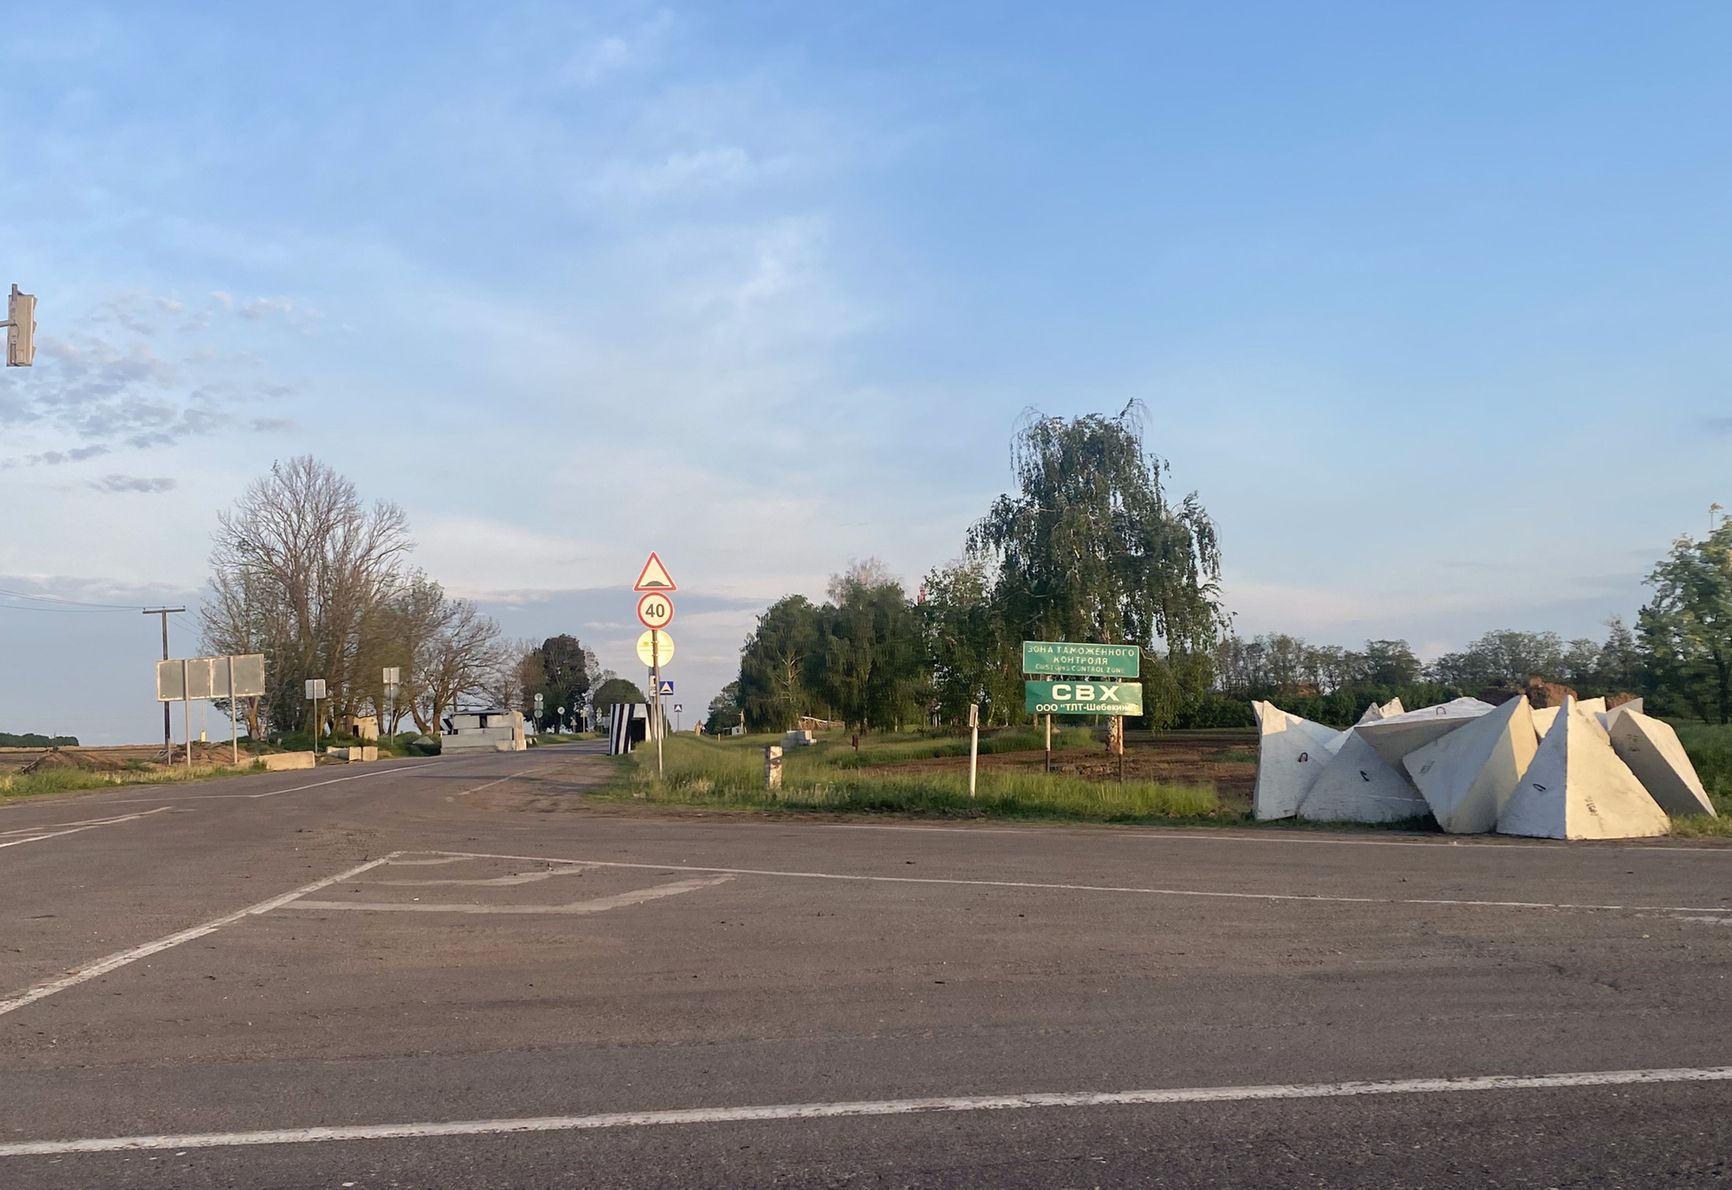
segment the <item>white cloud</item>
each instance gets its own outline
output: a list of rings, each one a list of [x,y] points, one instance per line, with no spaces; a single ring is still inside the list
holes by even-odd
[[[626,70],[645,67],[654,60],[675,23],[671,12],[661,11],[629,32],[607,34],[588,38],[573,51],[559,75],[565,84],[583,87],[593,87]]]
[[[110,493],[135,493],[156,494],[171,491],[177,486],[175,479],[168,477],[142,477],[117,474],[109,474],[86,485],[95,490]]]
[[[652,160],[616,161],[606,164],[591,186],[596,193],[612,198],[634,201],[734,188],[773,173],[777,165],[772,162],[758,162],[745,150],[734,144],[687,151],[673,152]]]

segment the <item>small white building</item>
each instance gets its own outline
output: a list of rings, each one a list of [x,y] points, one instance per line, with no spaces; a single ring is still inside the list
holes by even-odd
[[[443,720],[445,730],[441,740],[442,752],[447,753],[462,751],[523,751],[527,748],[524,718],[520,712],[495,709],[454,712]]]

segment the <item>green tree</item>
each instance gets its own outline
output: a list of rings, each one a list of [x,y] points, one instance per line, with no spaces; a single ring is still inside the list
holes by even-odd
[[[807,687],[808,672],[818,647],[817,610],[805,596],[789,595],[771,605],[759,618],[757,626],[742,648],[739,693],[740,704],[746,713],[748,727],[754,731],[791,729],[800,715],[817,711]]]
[[[1554,632],[1524,632],[1505,629],[1486,633],[1461,652],[1440,656],[1430,668],[1435,681],[1467,689],[1483,688],[1487,686],[1521,687],[1532,676],[1551,680],[1564,680],[1568,666],[1564,641]]]
[[[824,605],[817,617],[819,644],[808,665],[808,682],[842,718],[864,730],[889,729],[922,716],[921,696],[926,687],[926,670],[920,623],[900,584],[886,576],[880,563],[870,560],[831,580],[832,603]]]
[[[1635,692],[1643,687],[1642,659],[1636,637],[1618,616],[1607,621],[1608,635],[1601,649],[1598,665],[1604,687],[1609,692]]]
[[[993,592],[991,574],[981,560],[957,561],[929,572],[923,585],[924,597],[916,609],[923,621],[934,697],[943,720],[950,723],[966,723],[967,707],[976,700],[985,703],[984,721],[1008,725],[1024,714],[1018,640],[1009,639]]]
[[[1687,707],[1705,721],[1732,723],[1732,522],[1724,522],[1702,541],[1679,537],[1668,555],[1656,565],[1646,582],[1654,589],[1654,597],[1638,614],[1637,633],[1654,692],[1665,701]]]
[[[1179,658],[1174,672],[1187,684],[1206,671],[1215,641],[1226,622],[1219,600],[1220,553],[1214,525],[1193,492],[1174,504],[1162,489],[1169,465],[1144,447],[1140,434],[1141,407],[1134,402],[1116,417],[1090,415],[1067,420],[1032,413],[1023,421],[1012,453],[1018,491],[999,497],[966,538],[970,554],[997,565],[997,596],[1008,630],[1014,637],[1137,644],[1149,649],[1164,641],[1167,654]]]
[[[1406,640],[1367,640],[1365,649],[1363,680],[1370,685],[1381,687],[1398,687],[1410,685],[1417,681],[1423,666]]]
[[[705,731],[713,735],[724,734],[739,725],[742,709],[740,699],[740,682],[736,680],[727,684],[710,702],[705,721]]]
[[[541,684],[533,689],[543,695],[543,721],[550,724],[558,718],[558,707],[565,706],[568,713],[584,704],[592,684],[591,655],[574,635],[560,634],[545,639],[537,652],[541,674]]]
[[[623,678],[611,677],[603,681],[594,692],[593,704],[597,715],[605,715],[609,707],[616,704],[644,704],[648,701],[642,690],[633,683]]]

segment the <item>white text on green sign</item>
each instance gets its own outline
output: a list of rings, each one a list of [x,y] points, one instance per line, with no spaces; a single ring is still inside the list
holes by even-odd
[[[1143,712],[1141,683],[1076,682],[1068,681],[1025,681],[1025,710],[1031,714],[1078,714],[1140,716]]]
[[[1044,674],[1111,677],[1138,677],[1140,670],[1140,650],[1139,646],[1072,642],[1023,641],[1023,670],[1025,674]]]

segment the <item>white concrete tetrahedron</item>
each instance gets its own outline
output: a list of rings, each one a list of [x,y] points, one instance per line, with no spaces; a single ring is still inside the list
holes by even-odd
[[[1357,721],[1356,725],[1377,721],[1385,717],[1382,708],[1374,702],[1369,704]]]
[[[1339,733],[1328,727],[1282,711],[1269,703],[1253,703],[1260,731],[1258,767],[1253,800],[1254,817],[1260,820],[1292,817],[1312,785],[1330,759],[1332,744],[1338,744]]]
[[[1386,822],[1423,817],[1430,812],[1425,801],[1405,777],[1385,762],[1354,728],[1349,730],[1344,741],[1315,781],[1298,808],[1298,818],[1317,821],[1358,822]]]
[[[1477,699],[1463,698],[1447,703],[1389,716],[1377,721],[1359,726],[1358,731],[1385,762],[1393,767],[1399,766],[1403,757],[1415,749],[1461,727],[1471,720],[1492,710],[1491,705]]]
[[[1608,710],[1604,696],[1580,700],[1578,706],[1584,713],[1591,714],[1604,713]]]
[[[1484,833],[1494,830],[1501,810],[1535,755],[1537,744],[1530,707],[1525,696],[1518,695],[1493,710],[1407,754],[1402,763],[1442,829],[1448,833]]]
[[[1501,834],[1568,839],[1607,839],[1664,835],[1670,827],[1667,817],[1612,748],[1602,728],[1568,699],[1519,784],[1504,806],[1496,827]]]
[[[1663,721],[1629,709],[1630,703],[1613,709],[1609,734],[1613,749],[1660,808],[1671,815],[1717,814],[1694,767],[1672,727]]]
[[[1538,708],[1532,711],[1532,718],[1537,738],[1543,739],[1551,728],[1557,717],[1560,708],[1556,707]]]
[[[1381,717],[1386,718],[1405,713],[1405,709],[1400,698],[1395,697],[1380,707]]]

